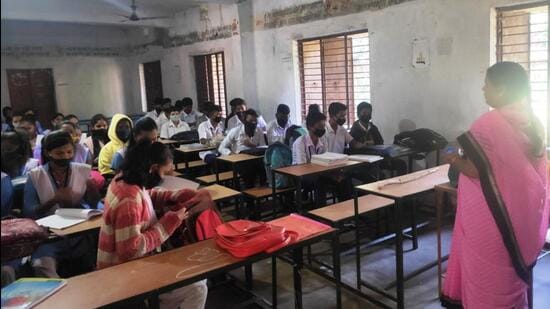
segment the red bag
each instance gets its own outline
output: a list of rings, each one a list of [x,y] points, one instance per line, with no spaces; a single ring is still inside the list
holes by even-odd
[[[40,226],[32,219],[20,218],[15,219],[1,220],[1,259],[3,262],[30,255],[44,240],[48,238],[48,233],[46,229]]]
[[[216,228],[220,225],[224,223],[218,212],[211,209],[208,209],[204,211],[197,217],[195,225],[196,238],[200,241],[207,239],[214,238],[216,235]]]
[[[218,226],[216,229],[217,236],[216,241],[219,246],[230,252],[233,256],[242,258],[254,255],[263,252],[271,253],[295,241],[299,237],[296,232],[286,230],[284,227],[277,226],[266,223],[246,220],[236,220]]]

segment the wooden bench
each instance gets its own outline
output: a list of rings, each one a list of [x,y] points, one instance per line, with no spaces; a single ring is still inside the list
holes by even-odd
[[[321,208],[309,211],[309,214],[322,219],[334,225],[343,221],[354,219],[354,199],[349,200],[334,204]],[[358,214],[361,215],[371,211],[393,205],[394,201],[391,199],[371,194],[359,197],[358,210]]]
[[[256,187],[252,188],[242,191],[242,194],[247,198],[251,200],[253,209],[251,210],[253,215],[255,219],[261,219],[261,211],[258,211],[258,201],[264,199],[271,197],[273,193],[273,188],[265,186],[267,187]],[[290,187],[288,188],[276,189],[276,195],[294,190],[294,188]],[[276,217],[276,208],[274,203],[273,208],[273,217]]]
[[[198,177],[195,179],[201,183],[208,185],[211,184],[216,183],[216,174],[211,174],[204,176]],[[219,173],[219,180],[220,182],[232,180],[233,178],[233,172],[229,171],[225,172]]]
[[[208,165],[202,160],[195,160],[197,161],[192,161],[188,162],[189,169],[190,168],[195,168],[204,166]],[[176,165],[176,169],[179,170],[184,170],[185,168],[185,163],[179,163]]]

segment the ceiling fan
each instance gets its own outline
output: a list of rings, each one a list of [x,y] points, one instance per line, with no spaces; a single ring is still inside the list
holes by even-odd
[[[131,22],[147,20],[152,20],[169,18],[172,16],[165,16],[145,17],[139,17],[136,12],[137,8],[136,3],[135,5],[135,0],[132,0],[130,8],[132,9],[132,11],[131,15],[127,16],[128,15],[116,14],[123,17],[126,19],[119,21],[122,22]]]

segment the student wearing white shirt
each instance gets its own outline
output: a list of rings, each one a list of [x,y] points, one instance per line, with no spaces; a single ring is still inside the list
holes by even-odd
[[[241,99],[235,103],[235,104],[233,116],[228,119],[227,122],[227,127],[226,125],[227,130],[230,130],[242,124],[244,113],[247,110],[247,106],[245,101]]]
[[[221,108],[216,105],[213,106],[211,106],[209,111],[207,111],[208,120],[200,124],[197,129],[199,138],[201,144],[220,144],[215,141],[217,140],[221,141],[224,137],[224,129],[222,121],[221,112]]]
[[[244,112],[243,113],[244,124],[230,130],[220,145],[218,151],[223,155],[237,154],[244,150],[255,148],[259,146],[265,146],[265,141],[263,132],[257,126],[257,121],[258,115],[255,110],[251,109]],[[247,164],[242,164],[239,172],[245,180],[247,187],[253,187],[256,176],[260,176],[260,183],[265,182],[265,175],[263,165],[261,160],[254,160]]]
[[[202,116],[202,115],[203,114],[193,110],[193,102],[191,98],[187,97],[180,100],[183,111],[181,115],[182,120],[188,124],[190,128],[197,128],[198,124],[198,118]]]
[[[162,128],[163,125],[169,121],[170,115],[170,109],[172,106],[171,102],[169,98],[164,98],[163,101],[162,107],[162,111],[156,120],[155,119],[158,128]]]
[[[276,142],[284,143],[284,140],[287,129],[292,125],[291,121],[289,119],[290,110],[288,106],[284,104],[279,104],[277,108],[276,119],[270,121],[267,125],[267,134],[268,144],[270,145]]]
[[[145,114],[145,117],[148,117],[152,119],[156,122],[159,116],[161,115],[162,111],[162,107],[163,99],[161,98],[156,98],[154,101],[153,106],[153,110],[152,110]]]
[[[174,135],[178,133],[186,131],[190,131],[190,128],[187,123],[181,121],[181,111],[177,107],[173,107],[168,109],[169,115],[169,121],[164,123],[161,129],[160,137],[164,139],[169,139]]]
[[[334,102],[329,105],[329,120],[326,126],[326,133],[324,139],[328,152],[341,153],[343,154],[347,145],[354,149],[366,148],[366,145],[355,140],[352,137],[343,126],[346,122],[347,106],[339,102]]]

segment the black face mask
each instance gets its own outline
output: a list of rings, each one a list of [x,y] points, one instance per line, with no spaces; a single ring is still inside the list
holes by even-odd
[[[325,134],[326,130],[327,129],[321,128],[323,129],[315,129],[313,133],[318,137],[320,138],[321,137]]]
[[[126,127],[122,127],[124,128],[117,128],[116,130],[116,134],[121,141],[125,143],[128,141],[131,133],[131,129]]]
[[[284,128],[288,122],[288,118],[277,117],[277,122],[280,127]]]
[[[162,108],[160,107],[158,107],[154,109],[157,114],[160,114],[162,112]]]
[[[107,129],[95,129],[91,131],[92,137],[94,139],[105,140],[108,138],[108,134]]]
[[[154,173],[148,173],[147,178],[146,188],[149,189],[156,187],[160,184],[162,180],[161,176],[157,173],[153,172]]]
[[[250,137],[254,136],[255,131],[257,126],[257,123],[255,123],[245,122],[245,133]]]
[[[222,118],[223,117],[217,116],[219,117],[215,117],[214,120],[214,121],[218,123],[221,122]]]
[[[236,114],[238,118],[242,120],[243,118],[244,112],[236,112],[238,113],[234,113]]]
[[[60,167],[64,167],[65,168],[69,166],[72,160],[70,159],[56,159],[50,158],[51,161],[56,165]]]
[[[371,118],[371,116],[369,115],[361,115],[359,118],[360,121],[366,124],[370,122]]]
[[[344,125],[346,121],[346,119],[337,119],[336,123],[340,126]]]

